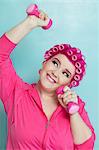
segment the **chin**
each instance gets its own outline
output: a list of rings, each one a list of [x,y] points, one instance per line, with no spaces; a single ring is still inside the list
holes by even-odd
[[[42,78],[38,81],[40,82],[40,86],[46,91],[48,92],[52,92],[56,90],[57,88],[57,83],[53,83],[49,82],[46,78]]]
[[[40,86],[46,91],[51,92],[56,91],[57,88],[63,85],[62,83],[60,86],[60,84],[53,82],[50,81],[47,77],[47,73],[42,73],[40,74],[40,78],[39,83],[40,81]],[[65,85],[66,85],[66,84],[65,83]]]

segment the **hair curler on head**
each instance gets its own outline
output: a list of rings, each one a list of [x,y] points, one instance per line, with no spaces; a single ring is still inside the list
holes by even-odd
[[[74,102],[69,102],[67,105],[66,110],[69,114],[73,114],[79,110],[79,105]],[[57,96],[59,94],[63,94],[64,93],[63,88],[64,90],[64,85],[62,86],[60,86],[56,91]]]
[[[38,17],[39,17],[40,12],[37,5],[36,4],[32,4],[29,6],[28,7],[26,10],[26,13],[29,15],[34,15]],[[52,24],[52,20],[50,18],[48,25],[46,26],[41,27],[46,30],[50,28]]]

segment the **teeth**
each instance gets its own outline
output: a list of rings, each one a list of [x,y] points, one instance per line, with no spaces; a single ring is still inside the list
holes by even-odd
[[[53,84],[54,82],[54,81],[48,74],[47,77]]]

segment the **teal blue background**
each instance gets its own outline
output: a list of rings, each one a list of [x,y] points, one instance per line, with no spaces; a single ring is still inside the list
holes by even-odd
[[[44,59],[43,58],[44,52],[56,44],[63,43],[68,43],[82,50],[83,53],[86,57],[87,66],[86,75],[78,88],[74,88],[77,93],[86,103],[86,109],[89,115],[91,121],[95,129],[97,139],[95,143],[95,150],[99,150],[99,120],[98,113],[99,115],[99,93],[98,95],[99,87],[99,48],[98,40],[99,32],[98,28],[99,24],[98,19],[99,15],[98,14],[99,2],[95,0],[89,0],[84,1],[80,0],[38,0],[40,1],[32,0],[0,0],[0,36],[5,32],[21,22],[21,21],[25,19],[26,15],[25,11],[27,7],[30,3],[35,3],[39,5],[39,8],[46,12],[51,17],[53,21],[53,25],[50,29],[46,31],[41,28],[37,28],[30,33],[20,42],[12,53],[11,56],[15,69],[18,75],[26,82],[30,83],[38,81],[39,76],[37,71],[41,68],[41,64]],[[1,100],[0,103],[0,150],[5,150],[6,141],[7,135],[7,119]]]

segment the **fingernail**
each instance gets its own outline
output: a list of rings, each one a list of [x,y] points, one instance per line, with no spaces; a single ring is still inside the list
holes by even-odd
[[[68,90],[70,89],[68,88],[70,87],[66,86],[65,85],[64,92]]]
[[[58,97],[62,96],[60,95],[62,94],[58,94]]]

